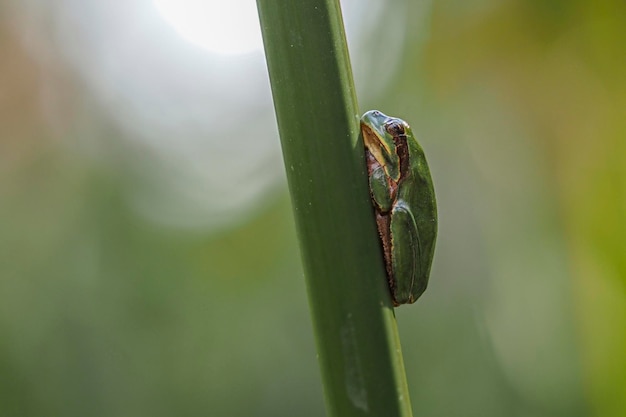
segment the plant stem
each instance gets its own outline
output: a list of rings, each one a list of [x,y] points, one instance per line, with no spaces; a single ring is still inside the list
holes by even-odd
[[[412,416],[396,324],[386,279],[384,265],[368,190],[363,145],[359,137],[359,116],[339,3],[334,0],[257,0],[284,159],[299,238],[328,411],[328,416]]]

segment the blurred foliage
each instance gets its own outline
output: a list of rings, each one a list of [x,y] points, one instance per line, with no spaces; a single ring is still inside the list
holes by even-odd
[[[406,1],[407,30],[402,64],[384,96],[359,104],[408,119],[421,137],[435,180],[439,199],[441,230],[430,289],[417,305],[397,310],[415,416],[626,416],[626,120],[625,3],[616,1],[441,1],[433,2],[426,19],[418,19],[424,5]],[[218,232],[169,230],[139,216],[126,199],[132,161],[123,158],[123,139],[114,127],[99,118],[96,105],[83,108],[91,94],[61,66],[45,67],[27,54],[9,19],[0,19],[0,240],[0,416],[59,415],[172,415],[287,416],[323,415],[322,395],[290,209],[286,194],[269,196],[254,218],[242,219],[239,226]],[[98,123],[111,140],[102,145],[103,158],[89,157],[71,147],[89,138],[73,137],[72,125]],[[51,121],[40,105],[49,82],[65,92],[65,104]]]

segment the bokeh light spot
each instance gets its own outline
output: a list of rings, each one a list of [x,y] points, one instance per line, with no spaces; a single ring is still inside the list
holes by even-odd
[[[184,39],[214,53],[226,55],[236,55],[249,53],[262,50],[262,40],[256,5],[253,0],[230,0],[226,2],[215,0],[154,0],[155,5],[162,16]]]

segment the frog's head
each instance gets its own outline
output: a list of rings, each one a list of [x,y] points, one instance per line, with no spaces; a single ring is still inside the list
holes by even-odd
[[[400,157],[398,153],[398,146],[397,139],[405,134],[408,127],[403,120],[389,117],[377,110],[372,110],[365,113],[361,119],[361,130],[365,147],[368,149],[377,161],[383,168],[387,176],[395,181],[399,180],[401,172],[400,167]]]

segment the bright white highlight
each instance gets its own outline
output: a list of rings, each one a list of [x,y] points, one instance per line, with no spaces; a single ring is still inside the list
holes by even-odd
[[[154,0],[155,5],[162,16],[184,39],[214,53],[226,55],[238,55],[262,50],[263,46],[255,0]]]

